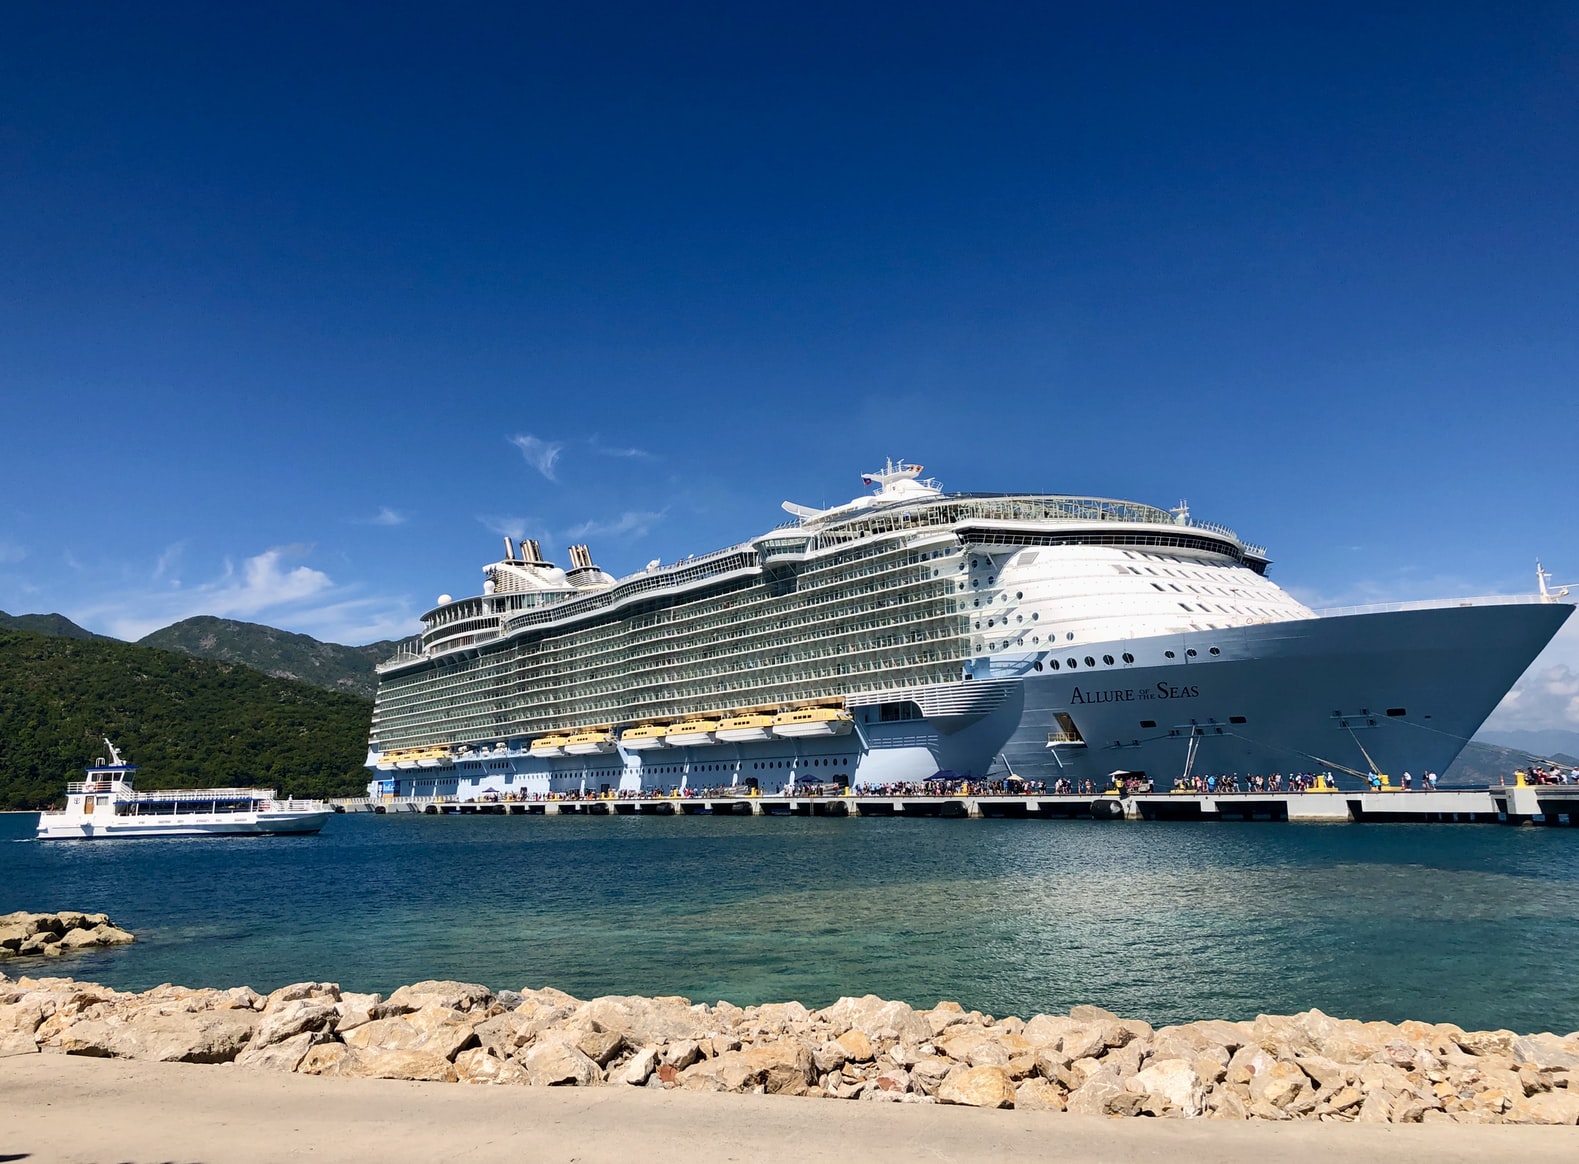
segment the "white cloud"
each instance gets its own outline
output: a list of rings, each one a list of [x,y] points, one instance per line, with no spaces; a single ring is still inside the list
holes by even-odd
[[[178,563],[184,548],[184,543],[177,542],[167,547],[157,560],[152,576],[155,581],[160,581],[165,579]],[[168,583],[173,586],[180,586],[180,579],[171,576]]]
[[[593,434],[588,440],[589,447],[597,454],[610,457],[651,459],[653,455],[645,450],[634,447],[625,447],[605,445],[597,434]]]
[[[338,642],[356,642],[415,633],[406,600],[359,595],[356,587],[336,585],[326,573],[295,561],[310,554],[310,546],[275,547],[244,560],[238,570],[227,560],[221,575],[211,581],[185,588],[164,585],[150,589],[120,588],[113,599],[72,611],[70,618],[131,641],[184,618],[203,615],[261,621]]]
[[[376,514],[370,519],[370,523],[374,525],[390,527],[402,525],[408,520],[408,515],[386,506],[381,506]]]
[[[560,442],[549,442],[528,434],[519,434],[508,439],[521,451],[526,461],[550,481],[556,481],[555,468],[565,445]]]
[[[612,521],[591,521],[585,522],[564,531],[563,537],[571,542],[587,538],[619,538],[623,537],[638,538],[643,536],[665,516],[665,512],[627,511]]]
[[[1579,614],[1574,614],[1502,700],[1485,725],[1487,729],[1498,730],[1579,729]]]
[[[0,540],[0,565],[7,565],[19,563],[27,557],[29,552],[26,547],[16,543]]]
[[[499,515],[478,515],[477,519],[484,527],[497,534],[519,540],[525,537],[541,536],[545,526],[536,518],[529,516]]]

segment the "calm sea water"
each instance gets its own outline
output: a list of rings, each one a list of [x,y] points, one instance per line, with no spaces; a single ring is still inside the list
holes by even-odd
[[[1487,826],[1218,824],[853,819],[336,816],[319,837],[35,843],[32,816],[0,816],[0,910],[101,909],[140,935],[136,945],[43,963],[53,972],[140,990],[161,982],[268,989],[301,979],[336,980],[348,989],[384,991],[423,978],[454,978],[503,987],[553,985],[584,997],[605,993],[681,994],[699,1000],[829,1002],[843,994],[875,993],[925,1006],[946,998],[995,1014],[1059,1011],[1089,1000],[1153,1022],[1291,1012],[1313,1006],[1347,1017],[1452,1021],[1469,1028],[1572,1031],[1579,1026],[1579,830]]]

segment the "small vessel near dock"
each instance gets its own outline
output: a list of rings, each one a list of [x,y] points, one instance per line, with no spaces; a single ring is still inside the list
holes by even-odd
[[[237,787],[140,791],[133,786],[138,766],[127,762],[107,738],[109,757],[86,769],[86,780],[67,783],[67,805],[62,811],[40,812],[37,839],[83,839],[228,835],[313,834],[321,830],[334,809],[323,801],[281,799],[275,790]]]

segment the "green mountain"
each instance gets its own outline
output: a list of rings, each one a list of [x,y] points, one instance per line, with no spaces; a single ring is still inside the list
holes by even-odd
[[[30,809],[61,800],[67,780],[79,779],[81,768],[106,753],[100,737],[107,736],[142,770],[138,783],[148,788],[254,785],[310,797],[361,793],[368,777],[363,765],[371,712],[370,701],[261,673],[246,666],[109,640],[66,638],[0,630],[0,808]]]
[[[101,639],[107,637],[95,634],[79,626],[59,613],[10,615],[0,610],[0,630],[14,630],[61,637],[84,639]]]
[[[377,681],[374,666],[394,654],[395,642],[382,641],[364,646],[344,646],[258,624],[198,615],[178,622],[141,638],[138,645],[180,652],[199,657],[238,663],[279,678],[294,679],[317,687],[373,699]]]
[[[1440,785],[1445,786],[1467,786],[1496,785],[1504,781],[1508,784],[1514,783],[1514,773],[1520,769],[1528,769],[1533,761],[1528,753],[1491,744],[1478,738],[1468,743],[1455,761],[1441,776]],[[1550,758],[1559,762],[1579,765],[1579,760],[1560,752],[1552,754]]]

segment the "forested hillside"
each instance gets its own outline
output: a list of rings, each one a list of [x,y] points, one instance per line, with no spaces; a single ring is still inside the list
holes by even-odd
[[[134,762],[140,764],[139,785],[146,788],[256,784],[299,795],[348,795],[366,788],[365,758],[371,702],[261,673],[245,666],[110,640],[54,637],[0,630],[0,808],[31,809],[60,800],[66,780],[79,779],[81,768],[106,752],[101,737],[108,736]]]
[[[143,637],[138,644],[242,664],[277,677],[296,679],[322,688],[373,698],[376,686],[375,664],[394,654],[395,642],[383,641],[361,646],[346,646],[267,626],[209,616],[196,616],[173,624]]]

